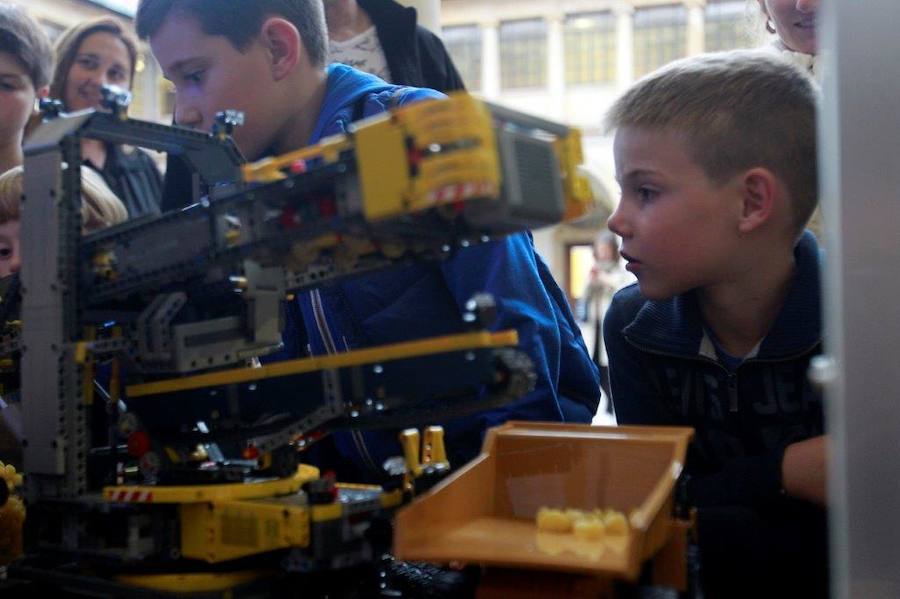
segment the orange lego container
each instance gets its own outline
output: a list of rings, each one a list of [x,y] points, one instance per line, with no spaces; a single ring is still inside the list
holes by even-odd
[[[622,426],[612,427],[526,422],[510,422],[488,431],[480,456],[399,512],[395,524],[394,554],[401,559],[447,563],[453,561],[508,568],[553,570],[631,580],[637,579],[643,562],[657,554],[670,538],[675,485],[683,466],[692,432],[691,428]],[[607,535],[597,540],[576,539],[573,534],[538,531],[534,518],[540,507],[587,510],[614,509],[627,515],[630,531],[622,536]]]

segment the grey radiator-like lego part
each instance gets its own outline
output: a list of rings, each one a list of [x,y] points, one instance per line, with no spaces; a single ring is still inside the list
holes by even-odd
[[[28,497],[75,497],[84,491],[85,483],[87,430],[81,394],[81,368],[74,359],[74,344],[78,329],[77,298],[79,244],[81,231],[80,186],[80,147],[76,138],[68,138],[59,145],[29,156],[25,172],[21,238],[23,259],[22,270],[22,331],[22,395],[24,419],[24,460],[28,477],[25,491]]]

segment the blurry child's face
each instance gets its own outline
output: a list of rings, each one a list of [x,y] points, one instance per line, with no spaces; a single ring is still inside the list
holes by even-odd
[[[36,93],[30,78],[21,64],[11,54],[4,52],[0,52],[0,146],[5,146],[10,143],[21,144],[21,138],[28,120],[34,109]]]
[[[816,54],[817,50],[816,21],[820,0],[758,0],[761,7],[771,20],[780,39],[789,49],[808,54]]]
[[[65,88],[63,91],[66,108],[70,111],[99,107],[101,99],[100,89],[104,85],[111,85],[130,90],[131,58],[126,45],[117,35],[109,32],[96,32],[86,37],[82,42],[67,75]]]
[[[617,257],[617,249],[608,243],[599,242],[594,244],[594,258],[596,262],[603,263],[611,263],[616,261]]]
[[[12,220],[0,225],[0,277],[5,277],[18,272],[20,268],[19,233],[20,225],[18,220]]]
[[[227,38],[204,33],[194,17],[176,13],[168,16],[150,42],[153,53],[161,66],[164,76],[174,84],[176,93],[176,122],[180,125],[209,132],[214,124],[216,113],[230,108],[245,112],[246,124],[235,129],[233,137],[240,150],[250,160],[255,160],[274,142],[284,122],[284,117],[273,104],[276,96],[269,52],[257,39],[243,52],[238,51]]]
[[[616,175],[621,187],[621,201],[608,222],[609,229],[623,238],[619,253],[627,262],[627,269],[637,276],[642,294],[649,299],[665,299],[692,289],[716,284],[727,278],[735,240],[738,236],[737,222],[741,213],[740,193],[735,183],[715,184],[691,158],[687,144],[674,132],[626,126],[618,129],[614,144]]]

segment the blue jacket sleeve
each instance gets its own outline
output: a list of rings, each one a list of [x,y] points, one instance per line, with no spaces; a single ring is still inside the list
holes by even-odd
[[[560,290],[549,276],[542,276],[545,266],[535,251],[529,234],[521,233],[500,240],[468,248],[442,264],[441,268],[448,288],[460,310],[475,293],[489,292],[497,301],[498,315],[491,328],[495,330],[514,329],[518,331],[520,348],[532,359],[537,377],[535,389],[531,393],[507,406],[479,414],[481,430],[510,419],[589,422],[599,401],[599,374],[589,356]]]

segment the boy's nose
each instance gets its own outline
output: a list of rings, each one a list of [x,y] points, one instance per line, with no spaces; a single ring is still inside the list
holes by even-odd
[[[607,224],[608,229],[621,237],[626,237],[627,229],[625,216],[623,215],[622,202],[620,201],[619,205],[608,219]]]
[[[818,10],[820,4],[820,0],[796,0],[796,9],[801,12],[814,12]]]
[[[178,105],[176,102],[175,113],[175,121],[177,125],[190,128],[200,128],[203,120],[200,111],[195,108],[188,106]]]
[[[9,265],[10,273],[12,274],[19,273],[21,265],[21,261],[18,253],[15,253],[10,260]]]

